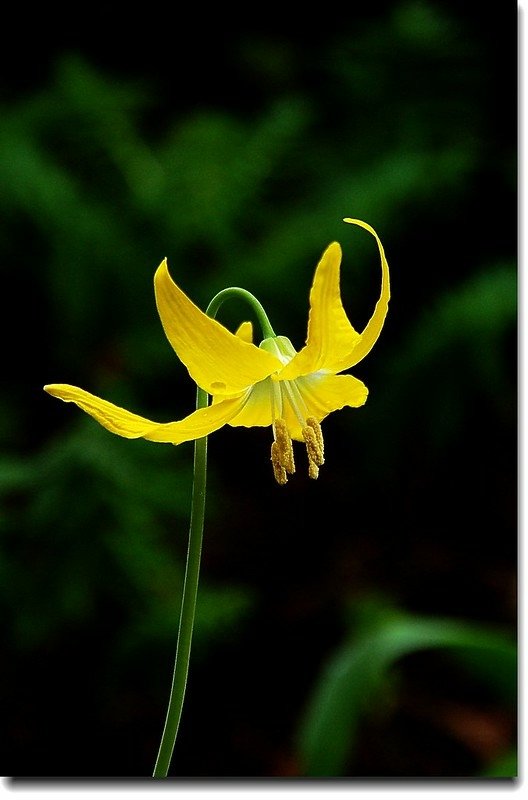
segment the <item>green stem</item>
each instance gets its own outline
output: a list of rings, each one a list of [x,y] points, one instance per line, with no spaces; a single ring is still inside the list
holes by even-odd
[[[207,466],[207,436],[195,440],[193,483],[189,537],[178,638],[171,690],[165,723],[158,754],[153,774],[155,778],[167,777],[180,722],[184,700],[188,675],[198,587],[205,513]],[[248,301],[252,306],[261,326],[264,338],[274,337],[275,333],[261,304],[252,294],[242,288],[232,287],[219,292],[211,301],[206,311],[209,317],[215,317],[220,307],[225,300],[237,295]],[[205,408],[208,404],[208,394],[201,388],[197,387],[196,409]]]
[[[238,296],[246,300],[252,307],[261,327],[264,339],[276,336],[268,317],[261,303],[247,290],[237,287],[230,287],[221,291],[211,300],[206,313],[210,316],[215,316],[222,303],[227,299]]]
[[[193,485],[189,537],[177,647],[172,684],[167,714],[158,755],[152,777],[167,777],[169,767],[180,722],[186,687],[189,665],[195,614],[201,555],[205,510],[207,466],[207,437],[195,440]],[[206,407],[208,398],[207,393],[198,387],[196,409]]]

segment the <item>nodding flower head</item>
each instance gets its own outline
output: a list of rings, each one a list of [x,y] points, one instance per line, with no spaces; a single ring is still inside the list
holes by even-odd
[[[362,332],[358,333],[350,323],[342,304],[340,290],[341,247],[335,241],[325,250],[316,269],[310,293],[310,305],[306,343],[298,352],[286,336],[275,336],[268,323],[264,339],[259,346],[253,344],[252,324],[244,322],[234,334],[195,305],[173,281],[165,259],[155,273],[154,282],[157,307],[166,336],[195,383],[212,398],[210,404],[175,422],[157,423],[132,413],[77,387],[65,384],[51,384],[44,387],[51,395],[76,404],[110,431],[126,438],[144,438],[152,441],[176,444],[204,437],[225,425],[249,427],[271,426],[273,433],[271,459],[275,478],[282,486],[295,471],[292,441],[305,442],[309,477],[316,479],[325,460],[321,423],[330,413],[346,406],[359,407],[365,403],[369,391],[360,380],[345,372],[362,360],[374,345],[383,327],[390,297],[389,271],[382,244],[373,228],[361,220],[346,218],[345,222],[357,225],[368,231],[376,240],[381,260],[381,293],[372,316]]]

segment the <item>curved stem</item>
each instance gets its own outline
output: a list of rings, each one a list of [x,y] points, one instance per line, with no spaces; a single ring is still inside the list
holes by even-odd
[[[169,767],[180,722],[186,687],[190,657],[199,577],[205,510],[207,463],[207,436],[195,441],[194,454],[194,473],[188,548],[175,663],[168,709],[160,746],[154,770],[153,777],[167,777]],[[207,405],[208,394],[198,387],[196,407],[201,409]]]
[[[210,316],[215,316],[222,303],[229,298],[238,296],[246,300],[252,307],[261,327],[264,339],[276,336],[268,317],[263,307],[256,297],[247,290],[237,287],[229,287],[219,292],[211,301],[206,312]]]
[[[188,548],[175,662],[167,714],[158,754],[153,774],[155,778],[167,777],[181,717],[187,683],[198,587],[205,513],[207,465],[207,436],[195,440],[193,484]],[[208,316],[215,317],[223,302],[233,296],[239,295],[250,303],[261,325],[264,338],[275,336],[267,315],[259,301],[249,292],[241,288],[231,287],[220,292],[212,299],[206,311]],[[197,387],[196,409],[205,408],[208,403],[208,394],[201,388]]]

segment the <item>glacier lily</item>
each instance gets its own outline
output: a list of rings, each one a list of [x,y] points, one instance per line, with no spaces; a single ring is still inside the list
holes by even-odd
[[[359,407],[365,403],[369,391],[361,380],[343,372],[353,367],[366,356],[378,338],[386,317],[390,295],[388,266],[381,241],[373,228],[361,220],[346,218],[345,222],[360,226],[372,234],[378,244],[382,273],[380,297],[371,318],[361,334],[353,328],[342,305],[340,287],[341,248],[337,242],[330,244],[324,252],[316,269],[310,293],[310,306],[306,344],[297,353],[288,337],[276,336],[260,304],[244,290],[226,289],[222,294],[239,291],[255,302],[265,337],[258,347],[252,342],[252,324],[245,323],[233,334],[209,314],[200,310],[173,281],[165,259],[155,273],[154,282],[157,307],[166,336],[193,380],[212,400],[183,419],[175,422],[157,423],[119,407],[80,388],[65,384],[51,384],[44,387],[48,393],[67,402],[73,402],[111,432],[127,438],[144,438],[152,441],[176,444],[205,437],[225,425],[246,427],[272,426],[271,460],[276,481],[282,485],[295,470],[292,440],[304,442],[307,449],[309,476],[315,479],[324,460],[321,421],[332,412],[347,407]]]
[[[385,321],[390,294],[388,266],[380,239],[371,225],[348,217],[344,221],[363,227],[376,238],[381,260],[381,293],[371,318],[361,333],[356,332],[345,313],[340,296],[341,247],[335,241],[325,250],[317,267],[310,294],[310,307],[306,345],[297,352],[287,337],[275,335],[265,311],[253,295],[241,288],[227,288],[215,296],[204,314],[171,279],[165,259],[156,272],[154,280],[157,306],[167,338],[197,386],[197,409],[179,422],[157,423],[132,413],[77,387],[64,384],[52,384],[44,387],[47,392],[67,402],[75,403],[110,431],[126,438],[139,438],[176,444],[194,439],[194,472],[188,547],[175,662],[167,713],[153,777],[167,777],[180,722],[186,689],[197,597],[205,510],[208,435],[223,426],[272,426],[271,459],[276,480],[281,486],[295,470],[292,440],[304,441],[307,449],[309,476],[315,479],[324,460],[321,421],[330,413],[346,406],[359,407],[365,402],[368,392],[364,384],[354,376],[341,374],[364,358],[377,340]],[[224,300],[237,295],[249,301],[260,323],[264,338],[258,347],[252,343],[252,323],[244,322],[234,335],[215,320],[216,312]]]

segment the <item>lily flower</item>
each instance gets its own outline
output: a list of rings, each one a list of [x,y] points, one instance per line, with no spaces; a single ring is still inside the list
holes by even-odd
[[[324,459],[321,423],[330,413],[345,407],[360,407],[366,402],[368,391],[363,382],[349,374],[340,374],[358,364],[371,350],[383,327],[390,297],[389,271],[382,244],[374,228],[361,220],[347,218],[343,221],[360,226],[372,234],[377,243],[381,260],[381,293],[371,318],[360,334],[353,328],[342,305],[340,287],[341,248],[337,242],[331,243],[324,252],[316,269],[310,293],[310,306],[306,344],[297,352],[286,336],[268,336],[257,346],[252,342],[252,323],[243,323],[235,334],[198,308],[173,281],[165,259],[155,273],[154,282],[157,307],[166,336],[195,383],[212,398],[211,404],[197,410],[179,421],[158,423],[130,412],[77,387],[65,384],[51,384],[44,387],[46,392],[66,402],[73,402],[111,432],[126,438],[141,438],[175,445],[204,437],[226,425],[249,427],[272,426],[271,460],[276,481],[282,485],[295,470],[292,440],[304,442],[307,450],[309,476],[316,479]]]

